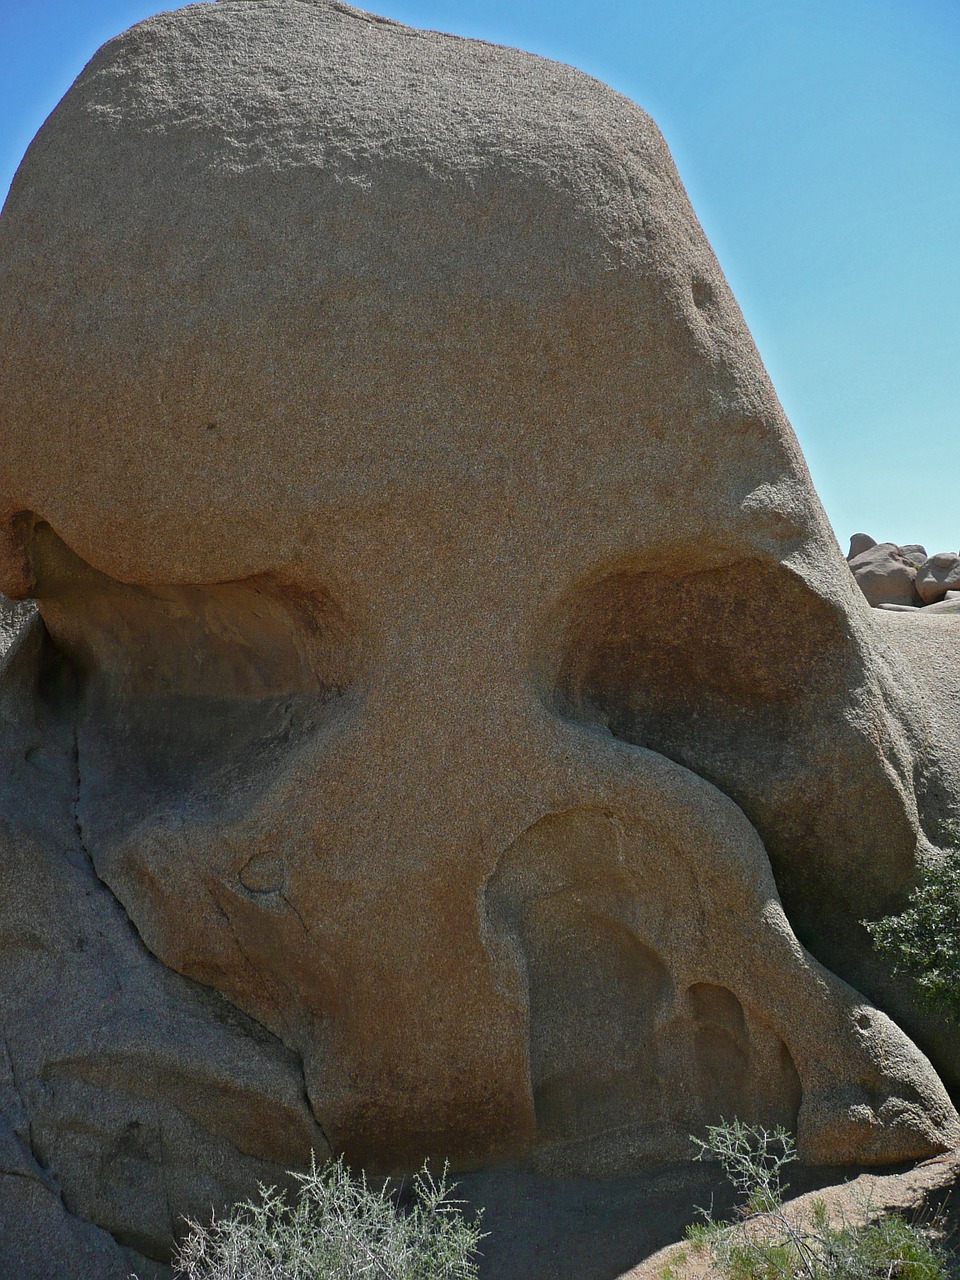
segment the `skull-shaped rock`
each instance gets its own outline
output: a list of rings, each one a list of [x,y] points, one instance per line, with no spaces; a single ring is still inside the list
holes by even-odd
[[[328,0],[223,0],[151,18],[103,47],[46,125],[19,173],[0,226],[4,591],[33,598],[74,685],[78,829],[95,867],[152,954],[175,972],[219,992],[302,1060],[310,1107],[332,1146],[377,1167],[400,1167],[433,1152],[465,1164],[521,1155],[555,1168],[605,1172],[684,1152],[689,1132],[722,1115],[797,1126],[804,1155],[830,1163],[921,1157],[955,1140],[958,1121],[935,1071],[905,1033],[832,970],[878,997],[934,1053],[942,1042],[872,965],[860,919],[888,909],[909,886],[918,850],[960,806],[955,711],[933,709],[917,683],[955,624],[911,626],[924,657],[898,658],[903,618],[871,616],[828,527],[792,434],[655,126],[634,104],[572,69],[517,52],[404,28]]]

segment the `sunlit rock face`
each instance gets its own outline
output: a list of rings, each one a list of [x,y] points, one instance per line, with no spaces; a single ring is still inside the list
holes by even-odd
[[[120,1246],[162,1259],[179,1213],[250,1190],[257,1177],[332,1149],[375,1170],[405,1169],[432,1154],[461,1167],[517,1159],[551,1171],[609,1176],[689,1153],[688,1135],[724,1115],[793,1126],[810,1161],[881,1162],[926,1156],[957,1140],[957,1119],[937,1074],[897,1022],[946,1063],[952,1055],[874,966],[860,920],[896,906],[911,883],[918,853],[960,809],[958,699],[928,692],[923,661],[899,657],[899,617],[872,614],[835,544],[792,434],[655,126],[635,104],[573,69],[508,49],[410,29],[325,0],[223,0],[154,17],[104,46],[45,125],[20,169],[0,225],[0,438],[4,592],[38,603],[12,616],[4,691],[8,779],[1,856],[10,869],[0,914],[10,1140],[61,1191],[64,1222],[114,1267]],[[847,982],[880,997],[894,1022]]]
[[[891,543],[878,543],[869,535],[858,533],[852,536],[847,559],[851,570],[864,595],[873,607],[897,611],[916,611],[926,608],[925,619],[943,614],[960,614],[960,555],[952,552],[942,552],[928,556],[925,548],[917,543],[901,546]]]

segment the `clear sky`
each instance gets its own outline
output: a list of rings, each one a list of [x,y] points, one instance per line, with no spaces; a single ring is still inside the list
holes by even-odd
[[[591,0],[375,0],[375,10],[402,21],[519,46],[575,65],[615,86],[651,112],[664,132],[692,200],[747,319],[797,434],[841,544],[861,528],[881,540],[923,543],[929,551],[960,549],[960,4],[955,0]],[[167,5],[135,0],[0,0],[0,196],[32,136],[94,50],[108,37]]]

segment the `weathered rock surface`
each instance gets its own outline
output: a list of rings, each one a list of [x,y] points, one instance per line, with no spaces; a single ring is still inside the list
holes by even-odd
[[[944,614],[952,614],[960,612],[960,592],[952,591],[948,591],[943,599],[933,604],[926,606],[925,611],[935,615]]]
[[[901,555],[910,563],[914,564],[918,568],[926,561],[928,557],[926,549],[921,544],[906,544],[899,547]]]
[[[930,605],[942,600],[949,591],[960,590],[960,555],[950,552],[936,554],[925,561],[918,569],[916,583],[917,593],[924,604]]]
[[[868,534],[853,534],[847,560],[857,582],[872,607],[909,612],[936,606],[935,612],[950,614],[957,612],[954,606],[942,604],[960,588],[960,556],[949,551],[929,557],[921,544],[898,545],[891,543],[876,543]]]
[[[847,557],[848,562],[866,551],[877,546],[877,540],[865,533],[860,532],[852,535],[848,552]]]
[[[19,172],[0,223],[0,587],[40,607],[18,632],[5,676],[7,777],[0,1017],[35,1152],[73,1217],[162,1262],[176,1215],[228,1198],[327,1144],[376,1169],[407,1168],[429,1153],[468,1168],[514,1158],[549,1172],[617,1174],[688,1151],[687,1134],[723,1114],[792,1125],[809,1160],[886,1162],[930,1154],[957,1139],[958,1120],[935,1070],[898,1021],[956,1073],[956,1040],[937,1035],[877,967],[860,921],[903,901],[922,850],[960,810],[960,785],[939,753],[957,742],[952,721],[866,604],[833,539],[792,433],[656,129],[638,107],[580,72],[514,51],[405,28],[329,0],[224,0],[151,18],[102,48],[42,130]]]
[[[904,1172],[884,1174],[863,1173],[854,1178],[788,1194],[784,1201],[784,1212],[788,1221],[806,1231],[814,1231],[817,1206],[824,1206],[832,1226],[860,1226],[875,1222],[884,1214],[895,1214],[910,1222],[937,1226],[948,1248],[953,1249],[958,1217],[955,1196],[960,1183],[960,1153],[952,1151]],[[643,1262],[621,1275],[618,1280],[661,1280],[666,1271],[677,1280],[722,1280],[722,1275],[710,1262],[709,1256],[678,1241],[646,1257]],[[760,1238],[769,1224],[760,1216],[753,1219],[748,1229],[752,1239]]]
[[[850,568],[867,601],[874,607],[884,604],[913,605],[921,603],[915,589],[917,566],[899,547],[892,543],[880,543],[861,552],[849,561]]]
[[[951,615],[960,611],[960,593],[948,592],[943,599],[927,606],[913,605],[908,606],[887,604],[882,604],[878,607],[883,609],[918,613],[922,611],[924,616],[936,616],[942,614]]]
[[[35,610],[15,612],[20,629],[8,633],[0,677],[0,716],[4,728],[0,772],[0,843],[5,891],[0,900],[0,1236],[0,1276],[23,1277],[129,1276],[131,1248],[156,1259],[167,1256],[182,1214],[203,1215],[250,1192],[259,1180],[275,1181],[326,1144],[305,1103],[300,1065],[282,1045],[215,995],[173,973],[147,952],[119,905],[95,873],[73,814],[78,781],[73,723],[64,703],[64,673]],[[141,1280],[154,1273],[138,1263]]]

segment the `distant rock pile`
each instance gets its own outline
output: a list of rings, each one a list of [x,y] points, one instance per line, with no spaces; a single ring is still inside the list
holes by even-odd
[[[878,543],[866,533],[855,533],[851,539],[847,560],[857,582],[872,607],[898,611],[914,611],[923,609],[926,614],[960,614],[960,553],[942,552],[929,556],[924,547],[918,544],[899,545],[889,542]]]

